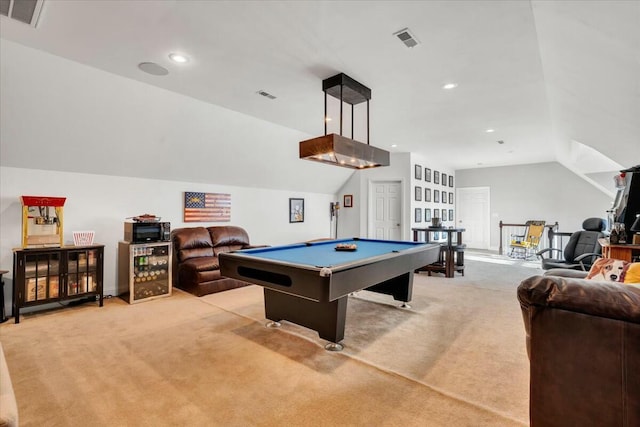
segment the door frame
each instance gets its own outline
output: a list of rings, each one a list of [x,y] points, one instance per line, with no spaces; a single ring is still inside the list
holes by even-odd
[[[480,186],[476,187],[464,187],[456,188],[456,204],[455,206],[457,214],[456,217],[456,221],[459,221],[461,216],[460,214],[461,210],[460,196],[460,192],[466,190],[485,190],[485,194],[487,195],[487,201],[485,215],[485,222],[482,226],[484,230],[484,234],[486,237],[486,246],[481,249],[491,250],[491,197],[490,190],[491,190],[489,186]]]
[[[407,240],[410,233],[404,228],[405,220],[405,203],[406,197],[405,180],[401,178],[389,178],[387,179],[369,179],[367,182],[367,213],[366,217],[367,219],[367,237],[371,239],[374,234],[374,229],[373,229],[375,221],[373,217],[374,208],[373,203],[374,199],[373,195],[374,185],[378,183],[399,183],[401,192],[399,193],[400,199],[400,227],[402,240]]]

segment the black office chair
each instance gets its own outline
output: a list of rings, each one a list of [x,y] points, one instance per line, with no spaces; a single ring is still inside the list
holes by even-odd
[[[605,221],[600,218],[588,218],[582,223],[583,230],[573,233],[570,237],[564,249],[548,248],[538,252],[536,254],[541,260],[543,270],[558,268],[570,269],[588,271],[597,258],[601,257],[601,246],[597,239],[606,237],[602,232],[606,227]],[[557,252],[564,258],[550,258],[553,252]],[[549,258],[545,258],[545,253]]]

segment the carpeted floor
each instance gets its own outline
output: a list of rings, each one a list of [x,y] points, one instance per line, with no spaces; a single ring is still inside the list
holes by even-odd
[[[486,254],[468,254],[465,275],[451,279],[423,274],[415,276],[412,309],[399,309],[393,298],[364,291],[350,297],[343,352],[326,352],[316,333],[285,321],[279,330],[265,328],[262,287],[252,286],[198,298],[177,290],[171,297],[129,306],[119,298],[107,300],[103,308],[90,304],[50,312],[27,314],[18,326],[11,321],[0,325],[0,334],[18,403],[21,426],[149,425],[232,426],[328,425],[378,426],[515,426],[528,424],[528,367],[521,314],[514,290],[523,278],[540,273],[535,264],[514,263]]]

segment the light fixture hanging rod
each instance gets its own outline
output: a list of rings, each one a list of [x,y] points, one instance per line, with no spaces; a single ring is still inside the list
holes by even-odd
[[[354,105],[351,105],[351,139],[354,139]]]
[[[367,143],[369,146],[369,133],[370,135],[369,128],[369,99],[367,99],[367,112],[366,116],[367,122]]]
[[[343,114],[343,92],[344,86],[342,85],[340,85],[340,130],[340,134],[342,137],[343,133],[343,128],[342,124]]]
[[[324,96],[324,135],[327,135],[327,123],[328,119],[327,104],[327,94],[325,91]]]

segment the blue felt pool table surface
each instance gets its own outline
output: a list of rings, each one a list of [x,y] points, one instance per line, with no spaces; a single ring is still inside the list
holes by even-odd
[[[425,244],[418,242],[365,239],[339,239],[272,247],[243,250],[239,252],[259,258],[288,263],[317,267],[333,267],[379,256],[415,248]],[[356,251],[339,251],[335,249],[337,244],[353,244],[358,245]]]

